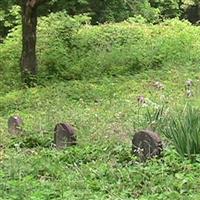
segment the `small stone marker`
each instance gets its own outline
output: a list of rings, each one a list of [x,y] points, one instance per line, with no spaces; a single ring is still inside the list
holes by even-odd
[[[189,89],[187,89],[186,92],[186,96],[188,97],[192,97],[193,95],[193,91]]]
[[[60,149],[64,148],[68,146],[76,145],[77,142],[74,128],[71,125],[63,123],[59,123],[55,126],[54,133],[54,143],[56,146],[56,148]]]
[[[190,79],[185,82],[185,86],[188,88],[191,88],[193,85],[193,81]]]
[[[18,135],[18,134],[22,133],[22,129],[23,121],[19,116],[11,116],[8,120],[8,132],[13,135]]]
[[[193,92],[192,87],[194,85],[192,80],[190,79],[186,81],[185,84],[186,96],[188,97],[192,97],[193,96]]]
[[[140,104],[145,104],[146,102],[145,97],[143,96],[138,96],[137,98],[137,102]]]
[[[146,159],[151,158],[157,156],[159,156],[163,148],[161,139],[160,139],[159,135],[151,131],[147,130],[143,130],[138,132],[134,135],[132,142],[132,153],[139,157],[142,160],[140,161],[145,161]]]
[[[164,84],[160,83],[162,82],[157,81],[153,83],[153,87],[159,90],[163,90],[164,88]]]

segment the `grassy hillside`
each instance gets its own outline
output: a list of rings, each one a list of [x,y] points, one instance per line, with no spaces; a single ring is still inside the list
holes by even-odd
[[[0,101],[1,116],[0,121],[1,126],[0,131],[1,144],[0,151],[0,199],[80,199],[181,199],[199,199],[199,173],[200,167],[198,163],[192,164],[179,156],[171,145],[167,141],[163,158],[159,160],[153,160],[143,164],[138,162],[131,154],[131,142],[132,136],[136,130],[148,127],[148,122],[144,119],[147,109],[151,110],[163,104],[170,107],[170,112],[173,112],[174,108],[182,107],[187,103],[198,105],[198,92],[191,98],[186,97],[184,89],[185,81],[191,78],[195,84],[195,88],[198,88],[199,72],[195,67],[187,68],[176,67],[163,70],[149,70],[133,76],[123,76],[116,78],[105,78],[88,81],[73,81],[53,83],[46,86],[14,91],[1,96]],[[58,151],[52,147],[54,125],[58,122],[68,122],[76,126],[79,145],[62,151]],[[7,118],[13,114],[19,114],[24,120],[26,133],[22,137],[11,138],[7,132]],[[137,95],[143,95],[150,100],[147,107],[141,107],[137,102]],[[165,86],[164,90],[157,90],[152,86],[155,81],[161,81]],[[165,136],[161,137],[166,141]]]

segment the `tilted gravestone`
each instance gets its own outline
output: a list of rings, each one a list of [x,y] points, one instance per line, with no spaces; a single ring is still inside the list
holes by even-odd
[[[56,146],[56,148],[61,149],[69,146],[76,145],[77,143],[76,135],[75,134],[75,130],[71,125],[63,123],[59,123],[55,126],[54,133],[54,143]]]
[[[148,130],[143,130],[138,132],[133,136],[132,145],[132,153],[139,157],[142,160],[140,161],[144,161],[150,158],[161,155],[160,154],[163,149],[162,142],[159,135],[158,134]]]
[[[19,116],[11,116],[8,120],[8,132],[13,135],[18,135],[18,134],[22,133],[22,129],[23,121]]]

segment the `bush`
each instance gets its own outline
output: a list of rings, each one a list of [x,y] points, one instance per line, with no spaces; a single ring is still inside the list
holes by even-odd
[[[120,75],[128,73],[129,74],[142,69],[157,68],[175,64],[187,66],[187,64],[196,63],[200,61],[199,57],[200,53],[199,48],[199,43],[196,38],[200,32],[198,28],[192,26],[186,22],[181,22],[177,20],[171,20],[159,25],[151,25],[135,23],[130,23],[126,22],[117,24],[109,24],[97,26],[85,26],[78,31],[73,38],[71,53],[71,57],[73,57],[72,63],[70,64],[71,70],[78,78],[91,77],[98,76],[103,74]]]
[[[9,33],[3,44],[0,44],[0,61],[1,59],[0,66],[0,85],[1,89],[0,93],[5,91],[9,91],[13,86],[16,88],[19,86],[20,82],[20,66],[19,64],[22,46],[21,43],[21,27],[20,25],[13,28],[12,32]]]
[[[54,76],[56,75],[65,77],[66,70],[70,68],[70,64],[72,59],[70,52],[72,47],[73,37],[83,24],[89,23],[90,19],[86,16],[80,16],[70,17],[64,12],[59,12],[55,14],[51,14],[47,17],[42,17],[39,22],[38,31],[38,46],[37,46],[39,65],[43,67],[42,72],[46,72],[50,76]]]

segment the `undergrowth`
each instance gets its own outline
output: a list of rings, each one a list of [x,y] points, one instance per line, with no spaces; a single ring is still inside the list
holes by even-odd
[[[50,83],[44,87],[39,87],[18,90],[2,94],[0,102],[1,113],[0,122],[1,126],[0,131],[0,199],[70,199],[149,199],[199,199],[199,171],[198,154],[195,164],[180,156],[172,144],[168,142],[161,130],[165,123],[162,117],[168,114],[173,114],[175,109],[183,107],[187,103],[198,105],[198,94],[194,93],[193,97],[188,98],[185,93],[185,81],[191,77],[194,83],[193,90],[198,92],[198,69],[192,68],[197,73],[191,74],[189,69],[181,68],[165,70],[149,70],[133,76],[126,76],[107,78],[76,81],[58,82]],[[161,159],[154,159],[141,164],[131,153],[131,142],[133,134],[138,130],[152,128],[161,135],[165,147]],[[56,150],[53,144],[53,134],[54,126],[59,122],[67,122],[73,125],[76,129],[78,145],[61,151]],[[12,138],[7,132],[7,120],[9,116],[15,114],[20,115],[24,121],[24,132],[21,136]],[[159,81],[165,85],[164,89],[160,90],[154,87],[154,81]],[[146,104],[138,104],[137,98],[141,95],[145,96]],[[153,114],[156,108],[160,113]],[[170,108],[167,112],[163,105]]]
[[[107,24],[96,26],[89,25],[89,18],[85,16],[76,16],[72,18],[65,14],[67,13],[59,12],[39,19],[37,38],[37,53],[39,70],[38,77],[38,84],[45,85],[50,79],[63,80],[80,80],[107,77],[127,75],[133,75],[145,70],[154,69],[161,69],[165,70],[177,65],[183,68],[190,68],[192,65],[199,69],[200,57],[200,53],[199,49],[200,44],[198,39],[200,32],[199,27],[192,26],[189,22],[176,20],[176,19],[166,21],[156,25],[126,21],[121,23]],[[21,51],[21,26],[19,25],[12,30],[4,42],[0,47],[0,57],[1,61],[0,68],[1,87],[3,91],[7,91],[17,87],[21,87],[20,82],[20,70],[19,63]]]

